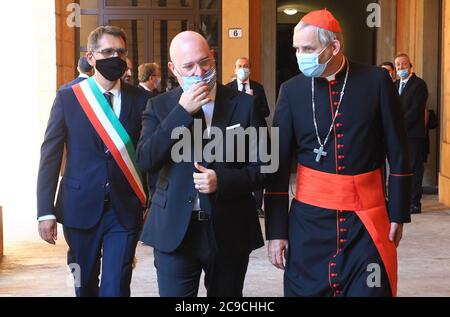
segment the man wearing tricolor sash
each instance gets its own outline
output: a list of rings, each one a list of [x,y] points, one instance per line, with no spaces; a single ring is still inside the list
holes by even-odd
[[[59,91],[54,102],[41,151],[41,161],[39,169],[37,191],[39,232],[43,240],[51,244],[57,240],[57,221],[63,225],[65,239],[69,245],[68,264],[75,278],[75,289],[77,297],[129,297],[133,260],[147,200],[140,171],[137,167],[135,148],[141,131],[141,118],[148,98],[138,89],[122,82],[120,78],[126,70],[126,34],[119,28],[109,26],[98,28],[89,35],[87,59],[96,71],[94,76],[74,86]],[[54,203],[64,148],[67,152],[64,176],[60,182],[57,199]]]
[[[271,181],[265,198],[266,224],[270,261],[278,268],[285,270],[284,286],[286,296],[327,296],[331,297],[352,296],[397,296],[397,248],[402,237],[403,224],[410,222],[409,203],[411,172],[409,165],[406,135],[400,103],[392,81],[384,70],[351,62],[343,54],[344,41],[340,24],[327,9],[308,13],[294,30],[294,43],[301,74],[282,85],[273,125],[280,128],[280,168]],[[292,156],[298,165],[296,192],[289,211],[289,185]],[[381,171],[386,154],[389,160],[390,170],[388,201],[385,200]]]

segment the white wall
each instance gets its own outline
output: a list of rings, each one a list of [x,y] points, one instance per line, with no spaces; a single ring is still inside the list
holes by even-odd
[[[33,238],[37,238],[36,213],[36,178],[39,161],[39,151],[49,113],[55,94],[56,75],[55,4],[53,0],[22,0],[18,1],[4,1],[0,13],[0,25],[2,32],[2,43],[0,51],[1,71],[0,82],[1,86],[0,105],[0,203],[3,207],[4,219],[4,235],[7,248],[8,242]]]

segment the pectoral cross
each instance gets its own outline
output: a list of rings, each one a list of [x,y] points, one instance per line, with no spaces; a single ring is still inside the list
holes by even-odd
[[[322,157],[326,157],[327,156],[327,152],[324,151],[324,147],[322,146],[318,149],[314,149],[314,153],[317,154],[316,161],[318,164],[321,161]]]

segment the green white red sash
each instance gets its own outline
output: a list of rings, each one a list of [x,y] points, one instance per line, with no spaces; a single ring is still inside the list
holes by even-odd
[[[144,207],[146,203],[146,195],[142,183],[142,177],[137,167],[136,152],[131,139],[127,132],[115,114],[106,98],[101,92],[94,79],[92,77],[72,87],[79,102],[91,123],[111,153],[114,159],[124,174],[129,184],[141,202]]]

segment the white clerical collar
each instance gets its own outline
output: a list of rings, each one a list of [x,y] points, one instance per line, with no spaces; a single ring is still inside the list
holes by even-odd
[[[114,97],[119,98],[121,94],[121,80],[117,80],[116,84],[113,87],[109,92],[113,94]],[[94,80],[97,85],[99,88],[102,94],[103,94],[106,92],[107,92],[97,81],[94,76]]]
[[[344,55],[343,60],[341,66],[338,71],[331,75],[325,78],[329,81],[334,81],[336,79],[336,75],[342,71],[345,66],[346,62],[346,59]]]

